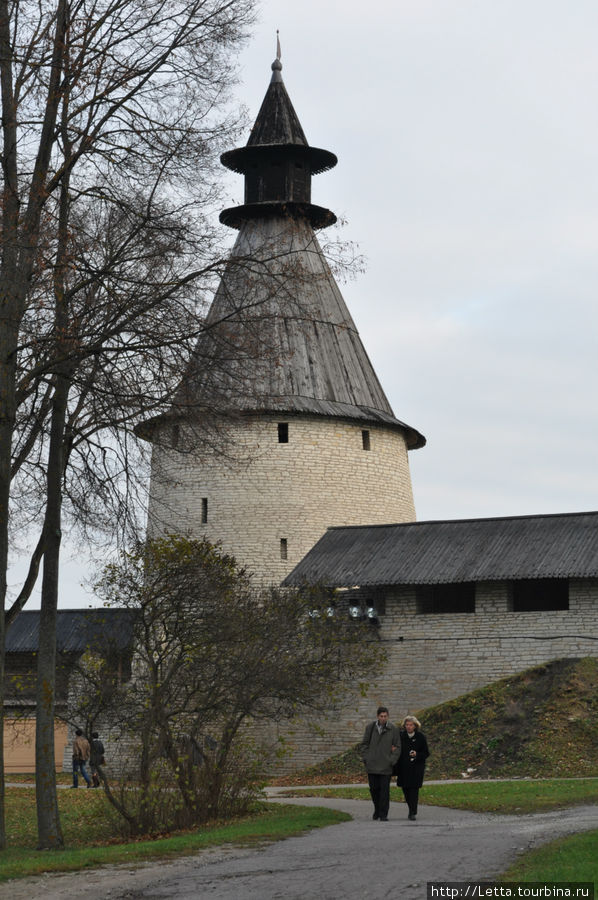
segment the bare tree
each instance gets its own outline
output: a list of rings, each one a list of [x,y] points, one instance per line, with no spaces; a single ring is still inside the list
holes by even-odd
[[[275,299],[285,295],[289,308],[298,307],[297,286],[316,275],[301,270],[302,245],[282,254],[276,243],[262,242],[260,254],[251,245],[224,264],[214,226],[218,189],[213,167],[219,149],[230,142],[237,124],[222,107],[231,78],[231,53],[251,21],[252,0],[194,0],[187,2],[124,0],[0,0],[0,74],[3,116],[2,270],[0,285],[0,593],[5,603],[10,501],[13,521],[38,528],[27,579],[7,615],[10,621],[27,602],[43,559],[41,630],[38,673],[36,767],[40,848],[62,845],[53,778],[55,631],[61,537],[65,520],[73,519],[82,530],[100,527],[135,532],[138,483],[130,475],[143,464],[142,453],[130,436],[135,425],[152,414],[162,424],[184,415],[193,433],[190,443],[222,441],[222,410],[238,416],[256,399],[256,385],[246,382],[244,360],[258,357],[267,367],[280,351],[277,341],[264,342],[263,319],[276,315]],[[227,300],[218,316],[206,316],[206,299],[220,275]],[[155,438],[169,440],[170,430],[158,427]],[[0,847],[4,843],[3,816],[0,822]],[[0,632],[0,676],[4,643]]]
[[[0,81],[2,100],[2,269],[0,284],[0,594],[4,608],[9,541],[8,516],[12,476],[33,459],[28,473],[44,484],[43,529],[32,562],[31,582],[44,553],[38,708],[37,760],[39,847],[54,847],[62,844],[52,779],[54,702],[55,622],[64,476],[79,433],[91,434],[90,386],[102,383],[102,361],[133,355],[139,319],[161,321],[164,301],[170,300],[170,316],[183,302],[183,288],[211,269],[215,236],[207,221],[215,200],[213,166],[215,152],[236,123],[221,111],[231,77],[231,51],[242,38],[251,19],[251,0],[193,0],[189,2],[122,0],[41,0],[0,0]],[[191,288],[185,297],[185,308],[197,317],[197,296]],[[104,317],[104,330],[98,339],[97,316]],[[3,814],[0,821],[0,848],[5,842]],[[86,429],[80,427],[84,407],[89,415]],[[123,392],[120,409],[127,415]]]

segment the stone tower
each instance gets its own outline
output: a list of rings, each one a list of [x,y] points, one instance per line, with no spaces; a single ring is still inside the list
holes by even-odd
[[[259,578],[278,584],[330,526],[414,521],[415,515],[407,452],[426,443],[420,433],[396,418],[378,380],[314,232],[337,221],[333,213],[311,203],[311,177],[336,165],[335,154],[309,146],[282,79],[280,58],[273,63],[271,81],[246,146],[224,153],[221,163],[245,177],[245,204],[224,210],[219,219],[239,233],[208,316],[207,325],[169,414],[151,422],[140,432],[153,443],[149,533],[188,532],[219,543]]]

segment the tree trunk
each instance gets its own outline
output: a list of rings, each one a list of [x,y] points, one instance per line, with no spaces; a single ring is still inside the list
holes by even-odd
[[[25,298],[35,256],[41,211],[45,201],[42,187],[47,171],[53,145],[52,139],[60,95],[61,58],[66,18],[66,0],[58,1],[52,63],[52,72],[39,149],[32,177],[24,229],[20,230],[20,206],[17,152],[18,146],[16,108],[13,84],[14,49],[11,33],[12,10],[5,0],[0,0],[0,74],[2,109],[3,165],[2,220],[2,276],[0,280],[0,783],[0,849],[5,848],[4,798],[3,714],[5,637],[4,632],[4,612],[6,596],[6,574],[8,562],[8,515],[10,491],[12,439],[15,425],[16,369],[19,327],[23,316]]]
[[[2,106],[3,168],[2,213],[2,280],[0,290],[0,850],[5,848],[6,840],[4,805],[4,754],[3,739],[4,717],[4,676],[5,640],[4,613],[7,589],[8,541],[8,513],[10,493],[12,437],[15,423],[16,353],[21,308],[15,293],[15,271],[18,252],[18,185],[16,161],[16,118],[10,61],[11,55],[10,13],[6,0],[0,0],[0,75]]]
[[[21,590],[15,600],[10,607],[5,613],[5,625],[7,629],[16,618],[23,608],[30,597],[37,581],[40,565],[44,552],[44,535],[43,529],[36,546],[31,556],[28,573]]]
[[[9,545],[8,522],[8,513],[11,477],[11,448],[15,417],[15,370],[17,335],[18,330],[14,325],[14,309],[9,298],[4,297],[0,310],[0,851],[6,847],[5,813],[4,760],[4,744],[3,739],[4,725],[5,663],[5,617],[4,613],[7,591],[7,574]]]
[[[64,846],[57,802],[54,743],[56,671],[56,628],[58,597],[59,560],[61,537],[61,516],[63,464],[63,441],[69,384],[65,376],[58,376],[52,418],[47,475],[47,502],[44,526],[45,546],[42,586],[38,656],[36,706],[36,788],[38,835],[38,849],[56,849]]]

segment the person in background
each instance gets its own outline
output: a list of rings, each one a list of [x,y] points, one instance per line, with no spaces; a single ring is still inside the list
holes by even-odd
[[[90,770],[94,788],[100,787],[100,776],[98,770],[99,767],[105,764],[104,754],[105,752],[104,746],[99,737],[98,731],[94,731],[91,736],[90,759]]]
[[[423,783],[425,765],[429,752],[426,736],[422,733],[420,723],[416,717],[407,715],[403,721],[400,734],[401,754],[395,771],[397,775],[397,786],[401,787],[409,810],[408,819],[414,821],[417,815],[419,790]]]
[[[399,730],[388,721],[389,717],[388,709],[381,705],[377,710],[377,718],[366,727],[363,739],[360,748],[360,755],[366,767],[370,792],[374,807],[373,819],[383,822],[388,821],[388,817],[390,798],[390,784],[393,768],[397,761],[401,752]]]
[[[85,738],[81,729],[77,729],[75,733],[75,738],[73,742],[73,754],[72,758],[73,768],[73,788],[78,788],[78,773],[80,772],[87,784],[87,788],[91,788],[91,782],[85,768],[85,764],[89,758],[90,754],[90,746],[88,740]]]

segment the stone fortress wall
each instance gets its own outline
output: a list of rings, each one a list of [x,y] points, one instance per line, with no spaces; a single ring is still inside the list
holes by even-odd
[[[387,651],[388,661],[383,671],[370,678],[366,696],[362,698],[357,684],[347,686],[346,698],[339,708],[330,710],[324,720],[281,722],[268,732],[270,737],[283,736],[293,753],[284,757],[278,767],[278,772],[291,772],[343,751],[360,739],[366,723],[374,718],[376,706],[389,706],[391,721],[398,722],[403,716],[443,702],[530,667],[561,658],[579,658],[596,655],[598,630],[598,579],[580,579],[569,582],[569,611],[515,612],[509,610],[507,583],[476,583],[476,613],[418,614],[415,588],[390,588],[373,601],[383,601],[384,612],[377,627],[372,626],[372,639],[382,641]],[[111,774],[135,760],[136,750],[131,740],[108,722],[98,722],[98,729],[106,748],[106,756]],[[71,728],[64,756],[64,771],[71,771]],[[70,689],[76,694],[79,686],[74,680]],[[425,713],[421,722],[425,729]]]
[[[265,416],[248,418],[245,423],[231,426],[224,445],[202,455],[154,446],[148,523],[151,536],[166,532],[190,533],[222,544],[222,548],[265,582],[279,584],[331,525],[414,521],[415,515],[405,438],[400,430],[316,416],[278,418]],[[288,425],[288,442],[279,442],[278,422]],[[179,446],[192,446],[192,435],[179,434]]]
[[[288,443],[279,443],[277,416],[263,416],[232,427],[229,453],[217,450],[203,456],[154,446],[149,522],[152,535],[166,531],[187,532],[217,542],[263,580],[279,584],[330,525],[414,521],[415,517],[406,445],[399,430],[313,416],[288,418]],[[362,697],[357,685],[348,686],[345,702],[323,723],[283,722],[277,727],[294,751],[281,762],[281,771],[290,771],[315,762],[356,742],[379,704],[388,705],[393,721],[530,667],[557,658],[596,655],[598,628],[598,580],[571,581],[569,611],[510,612],[507,583],[477,583],[474,613],[418,614],[414,587],[393,587],[381,592],[384,610],[374,634],[387,648],[388,664],[375,678],[370,677],[367,695]],[[281,539],[286,539],[287,559],[281,559]],[[207,500],[207,522],[202,521],[202,500]],[[364,449],[363,431],[369,431],[369,450]]]
[[[366,698],[360,697],[356,684],[341,708],[332,712],[321,733],[311,733],[305,725],[284,724],[281,729],[294,747],[294,754],[284,760],[281,771],[289,772],[342,751],[361,738],[366,723],[374,718],[376,707],[381,704],[389,707],[391,721],[398,722],[406,715],[443,702],[530,667],[561,658],[579,658],[596,655],[598,650],[598,579],[583,579],[570,581],[568,611],[513,612],[508,609],[508,585],[504,583],[476,583],[476,613],[417,614],[415,588],[391,588],[385,594],[385,614],[381,616],[377,634],[389,653],[387,665],[370,684]],[[421,723],[425,730],[425,714]]]

